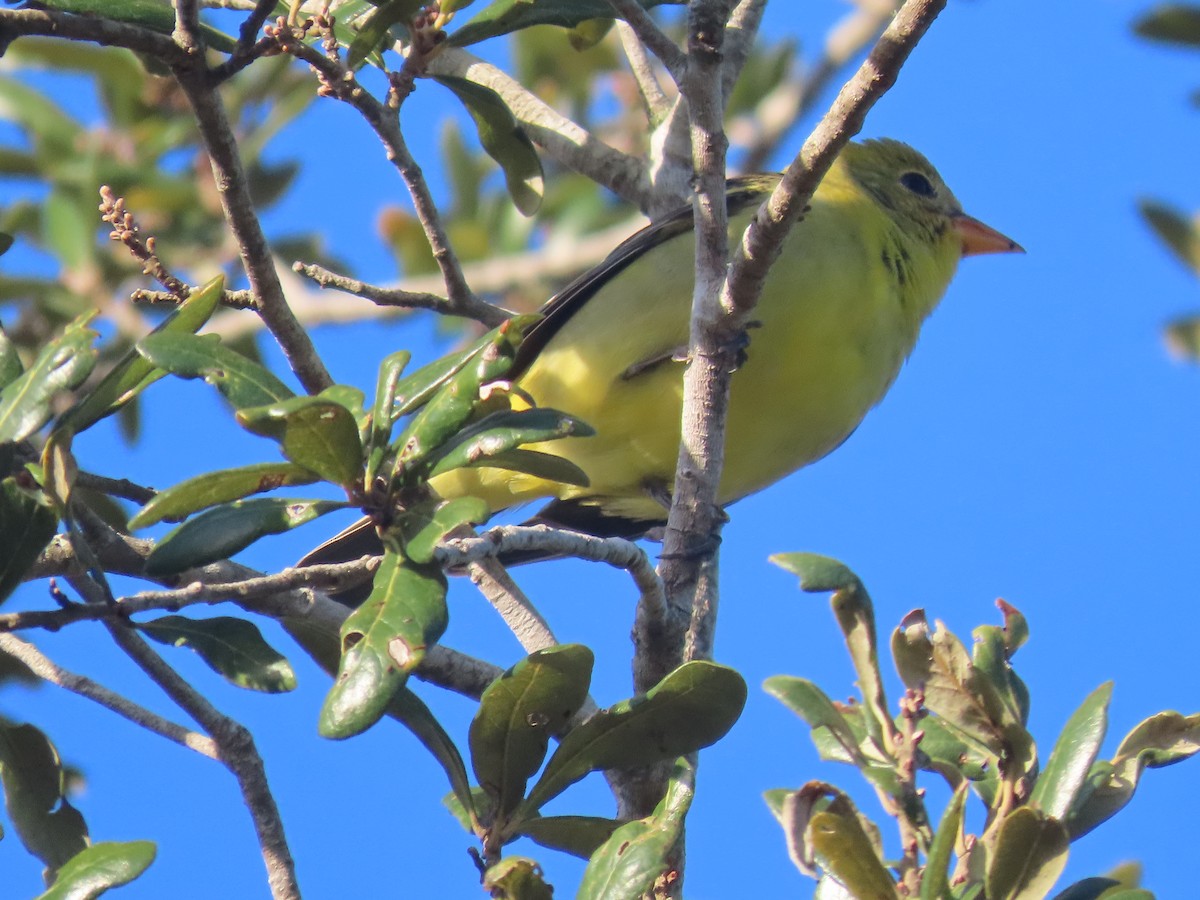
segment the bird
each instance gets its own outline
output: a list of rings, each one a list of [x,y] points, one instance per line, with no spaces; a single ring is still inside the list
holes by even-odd
[[[739,367],[732,375],[723,468],[716,499],[723,508],[826,456],[846,440],[890,388],[917,341],[920,328],[946,292],[961,257],[1024,251],[1015,241],[967,214],[936,170],[920,152],[894,139],[876,139],[848,144],[823,178],[802,220],[793,227],[766,279]],[[484,499],[492,513],[538,500],[550,501],[530,520],[602,536],[642,537],[665,524],[678,452],[695,249],[692,207],[685,206],[627,238],[602,262],[573,281],[548,301],[518,350],[506,394],[515,408],[529,402],[566,413],[592,426],[594,434],[526,446],[566,459],[586,473],[588,485],[574,485],[486,466],[458,469],[430,479],[431,487],[446,500],[470,495]],[[732,178],[726,190],[732,246],[781,175]],[[364,519],[310,553],[302,563],[354,559],[379,545],[372,523]]]

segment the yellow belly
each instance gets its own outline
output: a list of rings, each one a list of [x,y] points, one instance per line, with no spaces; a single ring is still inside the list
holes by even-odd
[[[914,344],[921,319],[940,297],[953,271],[956,254],[929,260],[931,274],[918,310],[878,258],[881,238],[864,240],[861,205],[827,190],[772,270],[755,316],[761,327],[751,328],[746,362],[733,376],[724,468],[718,499],[723,505],[758,490],[829,452],[844,440],[885,393]],[[590,485],[584,489],[488,469],[461,470],[435,479],[434,486],[443,496],[482,495],[494,510],[541,497],[584,498],[614,514],[637,518],[661,518],[663,507],[646,492],[648,483],[670,488],[679,447],[683,365],[668,361],[626,378],[629,368],[686,346],[694,250],[688,234],[651,249],[639,263],[609,282],[566,322],[517,382],[538,404],[576,415],[597,429],[595,437],[562,439],[530,448],[571,459],[589,475]],[[730,232],[740,235],[744,221],[733,224]]]

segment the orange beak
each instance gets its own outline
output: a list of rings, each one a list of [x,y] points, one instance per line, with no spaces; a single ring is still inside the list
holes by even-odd
[[[953,226],[962,241],[962,256],[994,253],[1025,252],[1023,248],[1013,240],[966,214],[960,214],[953,219]]]

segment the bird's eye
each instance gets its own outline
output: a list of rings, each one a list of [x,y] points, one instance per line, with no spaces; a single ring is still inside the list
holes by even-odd
[[[915,194],[923,197],[927,197],[931,198],[936,196],[936,191],[930,181],[924,174],[914,171],[904,173],[900,176],[899,180],[902,185]]]

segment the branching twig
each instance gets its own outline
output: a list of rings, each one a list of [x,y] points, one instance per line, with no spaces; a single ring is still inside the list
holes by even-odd
[[[319,74],[322,84],[321,93],[342,100],[357,109],[384,144],[388,160],[395,166],[409,190],[418,219],[421,223],[445,283],[448,297],[445,306],[458,314],[495,326],[507,316],[504,312],[480,300],[470,291],[422,172],[409,151],[400,127],[396,109],[380,102],[358,84],[352,72],[345,67],[337,57],[331,30],[327,29],[327,53],[323,54],[306,44],[289,28],[271,27],[267,32],[279,42],[280,49],[308,63]]]
[[[110,240],[122,242],[132,255],[143,264],[143,273],[152,277],[166,288],[178,302],[189,297],[190,288],[169,271],[155,252],[155,239],[152,235],[143,241],[139,234],[140,230],[132,213],[126,209],[124,198],[117,197],[107,184],[100,187],[101,202],[100,209],[102,220],[111,225]]]
[[[837,74],[866,47],[876,41],[900,5],[900,0],[857,0],[858,9],[847,14],[827,35],[823,52],[816,65],[796,78],[779,86],[757,106],[752,116],[745,117],[746,121],[735,123],[734,130],[745,133],[740,142],[748,147],[742,166],[748,172],[761,171],[766,165],[769,157],[797,124],[813,109],[825,89]]]
[[[198,722],[215,740],[223,763],[235,777],[253,821],[266,868],[272,896],[278,900],[300,900],[300,890],[296,880],[294,862],[287,843],[278,807],[268,785],[264,766],[250,733],[244,726],[221,713],[168,665],[139,635],[126,625],[112,623],[107,627],[113,639],[140,668],[178,705]]]
[[[688,62],[687,58],[677,45],[660,29],[643,6],[634,0],[609,0],[609,4],[621,19],[633,30],[641,44],[657,57],[677,84],[683,76]]]
[[[293,265],[294,271],[310,279],[322,288],[333,288],[369,300],[378,306],[405,309],[428,309],[444,315],[476,318],[472,313],[481,312],[487,315],[484,325],[495,325],[509,315],[503,310],[489,304],[473,302],[466,309],[452,304],[447,298],[430,293],[408,291],[396,288],[384,288],[333,272],[318,264],[306,264],[298,262]]]
[[[632,28],[626,22],[618,20],[617,25],[618,33],[628,62],[646,109],[647,117],[652,126],[656,125],[666,117],[671,107],[671,102],[662,89],[654,70],[654,65],[648,53]]]
[[[219,759],[217,746],[210,738],[165,719],[88,678],[65,670],[54,663],[32,644],[10,634],[0,634],[0,651],[5,652],[22,662],[41,679],[92,700],[134,723],[212,759]]]
[[[274,262],[250,195],[248,179],[242,166],[236,138],[205,66],[200,63],[173,66],[173,71],[190,102],[209,158],[225,218],[236,241],[251,290],[261,303],[260,316],[277,341],[293,372],[308,393],[317,393],[333,383],[308,334],[296,319],[288,305],[275,269]]]

